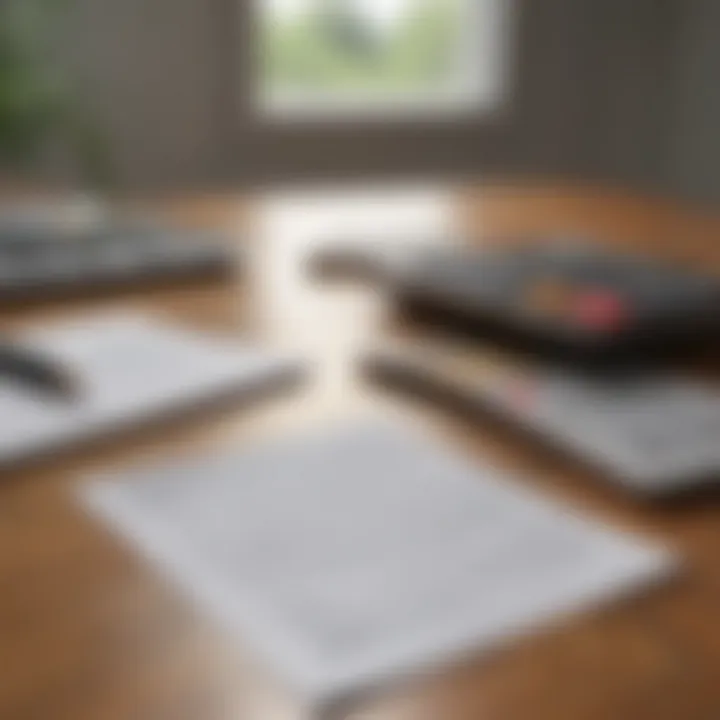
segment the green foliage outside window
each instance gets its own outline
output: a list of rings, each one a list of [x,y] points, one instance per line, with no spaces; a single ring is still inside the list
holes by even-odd
[[[389,28],[380,28],[372,19],[346,0],[308,0],[308,9],[303,13],[286,18],[269,15],[264,18],[263,37],[264,80],[273,91],[304,91],[349,94],[354,92],[379,94],[408,93],[440,89],[450,79],[457,65],[459,29],[462,23],[461,0],[419,0],[408,4],[406,12]]]

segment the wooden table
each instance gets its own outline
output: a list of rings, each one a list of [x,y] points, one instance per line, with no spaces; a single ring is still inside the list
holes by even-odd
[[[684,554],[685,572],[673,582],[638,599],[575,619],[468,665],[375,699],[349,716],[404,720],[709,720],[720,718],[720,502],[713,494],[675,506],[646,506],[610,489],[570,463],[499,428],[467,425],[427,408],[402,403],[364,386],[346,362],[353,352],[377,336],[384,319],[384,302],[359,288],[323,285],[307,278],[299,258],[283,263],[282,253],[260,248],[256,274],[241,287],[227,283],[140,293],[98,301],[55,306],[2,317],[2,326],[15,326],[46,317],[105,307],[146,309],[191,325],[257,334],[269,343],[308,351],[321,362],[319,377],[302,390],[250,413],[239,409],[205,413],[9,474],[0,487],[0,717],[4,720],[267,720],[294,716],[294,709],[273,686],[260,678],[239,644],[194,610],[176,591],[83,514],[72,501],[72,487],[80,476],[101,468],[128,466],[159,455],[181,458],[203,448],[243,441],[301,423],[327,423],[372,404],[420,415],[452,443],[528,475],[532,483],[568,498],[585,512],[661,539]],[[457,189],[457,212],[473,237],[492,238],[506,234],[566,231],[595,233],[681,261],[720,267],[720,221],[668,202],[638,198],[593,188],[547,186]],[[229,196],[170,203],[168,209],[188,222],[209,222],[240,228],[253,208],[238,198]]]

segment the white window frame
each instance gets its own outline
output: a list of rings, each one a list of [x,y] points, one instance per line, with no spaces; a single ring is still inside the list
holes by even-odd
[[[306,93],[293,97],[286,93],[281,97],[271,95],[262,85],[259,62],[255,64],[255,76],[253,84],[253,106],[262,120],[274,123],[358,122],[386,122],[416,120],[455,120],[459,117],[478,114],[485,115],[500,111],[506,106],[511,90],[512,76],[514,0],[468,0],[467,34],[465,38],[469,68],[477,68],[479,72],[468,72],[467,78],[459,78],[457,84],[439,92],[396,94],[391,98],[379,98],[373,95],[359,96],[355,93],[344,98],[334,94],[332,98],[322,94]],[[263,0],[254,0],[253,9],[258,14],[263,11]],[[258,50],[261,40],[258,34],[255,38]]]

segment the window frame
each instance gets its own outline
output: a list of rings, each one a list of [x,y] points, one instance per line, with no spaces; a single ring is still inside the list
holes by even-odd
[[[464,26],[469,31],[463,41],[467,43],[468,65],[484,69],[444,92],[433,91],[381,98],[370,94],[359,96],[330,98],[321,93],[308,93],[294,98],[287,94],[283,97],[271,97],[262,82],[260,15],[264,11],[263,0],[251,0],[251,11],[253,15],[253,76],[251,84],[253,115],[264,122],[273,124],[374,123],[401,123],[414,120],[427,121],[454,121],[476,116],[486,116],[501,112],[507,105],[512,92],[511,81],[512,76],[511,59],[514,55],[513,8],[515,0],[466,0],[468,18]]]

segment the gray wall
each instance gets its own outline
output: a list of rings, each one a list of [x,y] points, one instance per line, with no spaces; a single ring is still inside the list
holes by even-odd
[[[218,132],[218,97],[220,89],[218,42],[211,2],[203,0],[77,0],[67,43],[67,55],[88,104],[109,139],[117,174],[124,184],[133,187],[161,187],[166,185],[203,183],[216,173],[218,144],[226,141]]]
[[[590,174],[635,187],[655,190],[662,189],[668,160],[668,134],[670,130],[670,115],[675,87],[672,77],[674,72],[677,17],[681,3],[657,0],[603,0],[588,10],[595,15],[594,27],[599,29],[591,38],[593,67],[587,78],[595,93],[594,117],[590,118],[586,139],[591,157],[589,166]]]
[[[586,81],[588,69],[592,67],[593,10],[599,0],[518,0],[515,44],[518,51],[513,102],[503,116],[491,119],[472,117],[463,122],[397,124],[392,126],[327,125],[271,127],[259,120],[249,102],[252,77],[252,44],[250,0],[80,0],[67,50],[88,97],[111,139],[120,177],[130,187],[202,186],[209,183],[372,174],[509,172],[514,171],[585,172],[587,164],[587,115],[593,101],[593,88]]]
[[[671,125],[671,137],[667,184],[669,190],[703,202],[720,204],[720,2],[716,0],[685,0],[685,12],[678,26],[677,65],[675,80],[675,101],[670,113]]]
[[[711,100],[708,85],[720,54],[720,43],[714,42],[720,13],[718,0],[516,0],[515,48],[517,52],[512,103],[497,117],[470,117],[462,122],[367,125],[338,124],[274,127],[260,121],[250,104],[253,61],[250,0],[81,0],[67,53],[80,73],[83,87],[108,131],[122,182],[130,188],[186,188],[311,177],[321,178],[366,175],[535,173],[543,175],[567,174],[602,178],[645,188],[716,189],[718,160],[706,152],[720,107]]]

